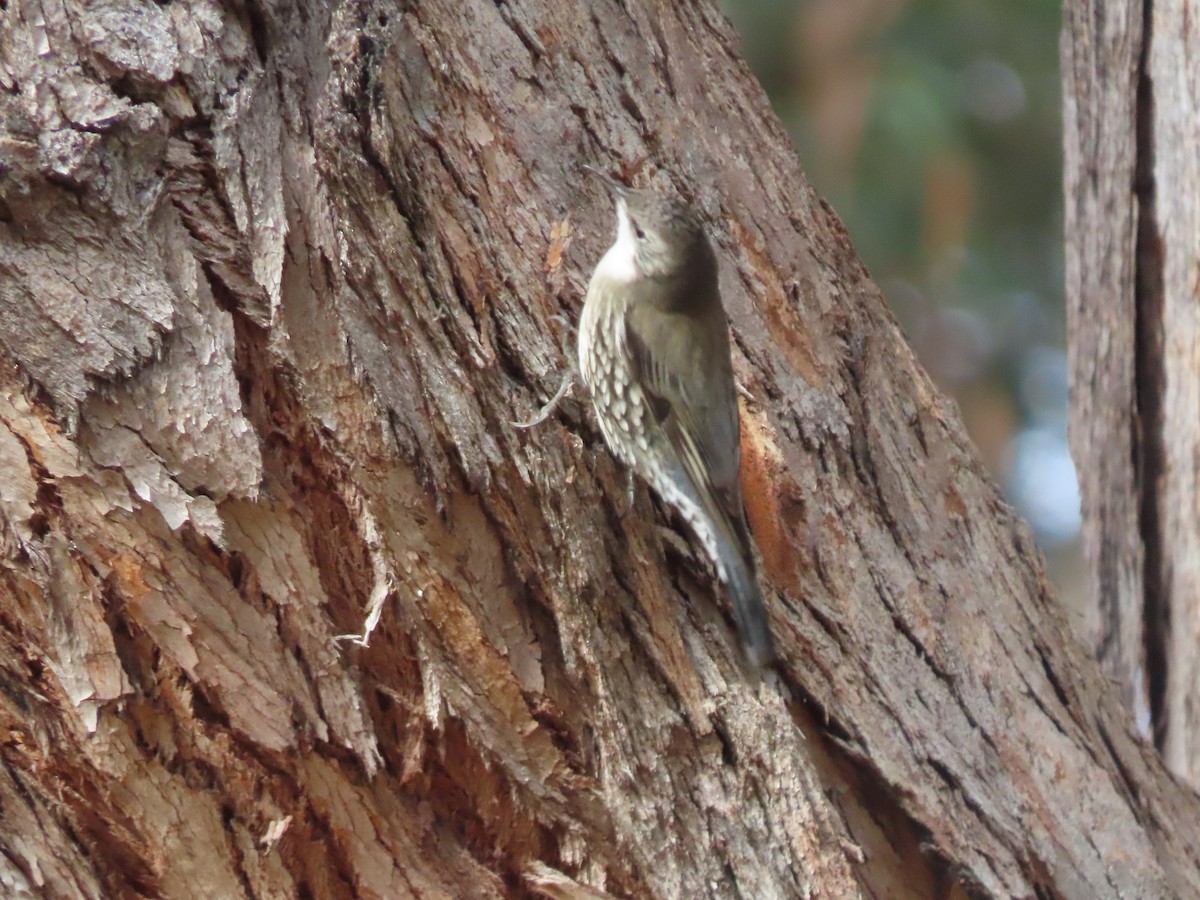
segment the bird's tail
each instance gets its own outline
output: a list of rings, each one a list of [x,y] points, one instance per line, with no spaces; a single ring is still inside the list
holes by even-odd
[[[689,522],[716,568],[720,579],[726,586],[731,597],[734,617],[749,663],[760,670],[772,664],[776,658],[763,596],[756,578],[752,539],[745,520],[740,493],[735,487],[723,491],[710,486],[700,487],[681,463],[676,470],[661,472],[653,481],[660,494],[677,508]]]
[[[716,558],[715,562],[720,578],[726,585],[731,597],[734,616],[748,658],[756,668],[762,669],[774,662],[776,656],[763,596],[757,580],[751,538],[743,516],[737,513],[731,514],[722,509],[713,509],[714,504],[709,508],[715,527]]]

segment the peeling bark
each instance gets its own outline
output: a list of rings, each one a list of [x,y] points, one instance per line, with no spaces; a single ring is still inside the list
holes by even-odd
[[[0,300],[7,325],[0,337],[0,726],[0,880],[11,895],[211,897],[585,896],[1188,896],[1200,893],[1199,806],[1137,737],[1116,693],[1065,625],[1029,536],[981,468],[951,407],[923,375],[833,213],[814,195],[722,17],[706,2],[569,8],[545,3],[232,4],[7,0],[0,46]],[[611,222],[605,199],[575,174],[578,163],[614,160],[640,183],[685,192],[712,220],[746,401],[742,439],[748,515],[762,554],[782,663],[779,682],[747,683],[716,582],[675,521],[643,488],[625,516],[623,478],[581,402],[527,433],[511,428],[553,392],[564,360],[551,314],[574,316]]]

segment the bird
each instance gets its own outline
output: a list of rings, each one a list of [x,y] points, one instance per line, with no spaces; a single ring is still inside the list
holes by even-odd
[[[660,192],[630,188],[593,167],[585,167],[608,186],[616,201],[616,239],[597,263],[589,282],[577,336],[578,371],[590,394],[600,429],[611,452],[679,513],[697,537],[730,595],[734,619],[748,660],[757,670],[771,664],[776,656],[763,597],[758,583],[752,538],[746,520],[740,483],[740,422],[727,319],[719,291],[717,258],[702,222],[687,202]]]

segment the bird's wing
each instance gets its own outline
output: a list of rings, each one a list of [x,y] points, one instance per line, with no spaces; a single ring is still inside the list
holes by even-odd
[[[620,338],[632,374],[713,527],[707,538],[701,533],[730,592],[734,616],[752,662],[761,669],[775,657],[767,612],[756,578],[752,541],[746,522],[739,485],[740,439],[737,399],[724,314],[717,297],[710,297],[711,302],[700,316],[663,309],[642,298],[628,305]]]
[[[715,320],[664,310],[647,303],[632,303],[625,317],[624,345],[631,371],[693,485],[739,530],[743,517],[738,479],[740,447],[738,408],[723,312],[717,306]]]

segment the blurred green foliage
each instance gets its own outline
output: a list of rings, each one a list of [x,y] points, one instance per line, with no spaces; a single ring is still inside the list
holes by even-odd
[[[1033,334],[1058,344],[1063,342],[1062,304],[1060,95],[1057,46],[1061,7],[1056,0],[989,2],[971,0],[726,0],[724,8],[741,35],[745,53],[795,142],[810,179],[843,219],[861,256],[885,291],[901,280],[906,288],[888,295],[906,327],[916,328],[931,309],[962,306],[978,314],[1001,344]]]

